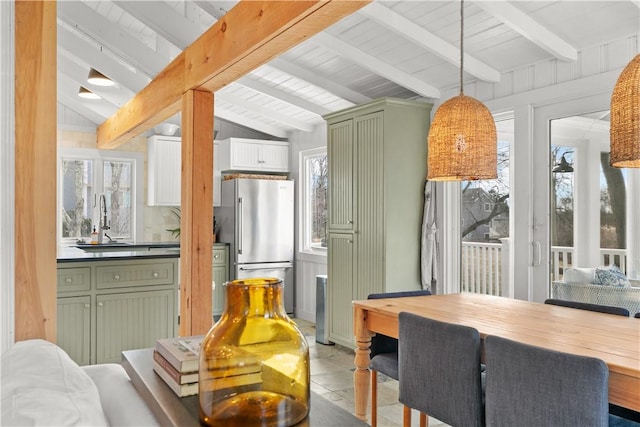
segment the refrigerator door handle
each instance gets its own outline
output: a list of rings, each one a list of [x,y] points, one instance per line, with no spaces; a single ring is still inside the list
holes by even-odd
[[[238,240],[238,251],[237,249],[238,254],[242,254],[243,231],[243,198],[241,197],[239,198],[238,199],[238,235],[239,233]]]
[[[290,263],[286,263],[288,264],[282,264],[275,266],[271,266],[263,264],[251,266],[245,266],[239,267],[239,270],[243,271],[262,270],[266,269],[275,270],[285,270],[293,267],[294,266]]]

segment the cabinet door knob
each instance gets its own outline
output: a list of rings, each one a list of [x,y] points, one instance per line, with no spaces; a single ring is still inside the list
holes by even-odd
[[[353,240],[348,240],[348,243],[351,244],[353,243]]]
[[[84,304],[84,308],[88,308],[86,309],[90,308],[90,304],[86,303],[88,304]]]
[[[212,257],[215,259],[219,259],[219,255],[217,254],[216,254]]]
[[[114,280],[120,280],[120,276],[119,274],[115,274],[113,277]]]
[[[104,303],[102,302],[98,302],[97,305],[99,307],[103,307],[104,305]]]
[[[157,272],[153,272],[152,274],[153,278],[157,278],[159,277],[159,273]]]
[[[353,220],[348,220],[348,224],[353,224]]]
[[[68,277],[65,279],[65,283],[69,283],[67,284],[73,283],[73,279]]]

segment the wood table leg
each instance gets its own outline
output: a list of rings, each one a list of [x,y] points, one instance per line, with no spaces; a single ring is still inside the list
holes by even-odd
[[[369,390],[370,382],[369,359],[372,333],[366,327],[366,311],[358,307],[354,307],[354,332],[356,344],[355,355],[354,387],[355,407],[355,416],[367,422],[367,405],[369,401]]]

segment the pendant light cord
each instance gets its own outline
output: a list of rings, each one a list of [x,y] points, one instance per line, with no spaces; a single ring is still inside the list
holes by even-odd
[[[463,8],[464,0],[461,0],[460,13],[461,30],[460,31],[460,95],[463,95],[463,61],[464,53],[463,44],[464,36],[463,38],[464,22],[464,17]]]

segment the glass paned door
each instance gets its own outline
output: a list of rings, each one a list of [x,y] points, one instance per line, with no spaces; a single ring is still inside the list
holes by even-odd
[[[551,269],[553,280],[561,280],[565,269],[573,265],[575,194],[575,166],[574,148],[565,146],[551,146],[552,163],[551,182],[551,240],[552,250]]]
[[[601,264],[606,265],[616,265],[624,272],[628,274],[627,263],[628,254],[627,237],[627,225],[632,218],[626,218],[629,214],[627,199],[627,194],[630,190],[630,184],[628,169],[615,168],[610,166],[610,152],[600,152],[600,248]]]
[[[509,176],[510,168],[510,148],[514,138],[514,119],[496,121],[498,138],[497,157],[498,155],[497,180],[463,181],[461,185],[461,270],[460,275],[461,291],[503,296],[505,292],[503,288],[507,275],[502,272],[508,266],[507,251],[510,225],[509,206],[510,182]]]
[[[629,188],[628,169],[614,168],[609,165],[609,114],[605,111],[572,116],[551,120],[550,132],[552,165],[550,181],[551,231],[551,281],[562,281],[567,267],[595,267],[615,264],[627,273],[627,228],[628,224],[627,193],[634,190]]]

